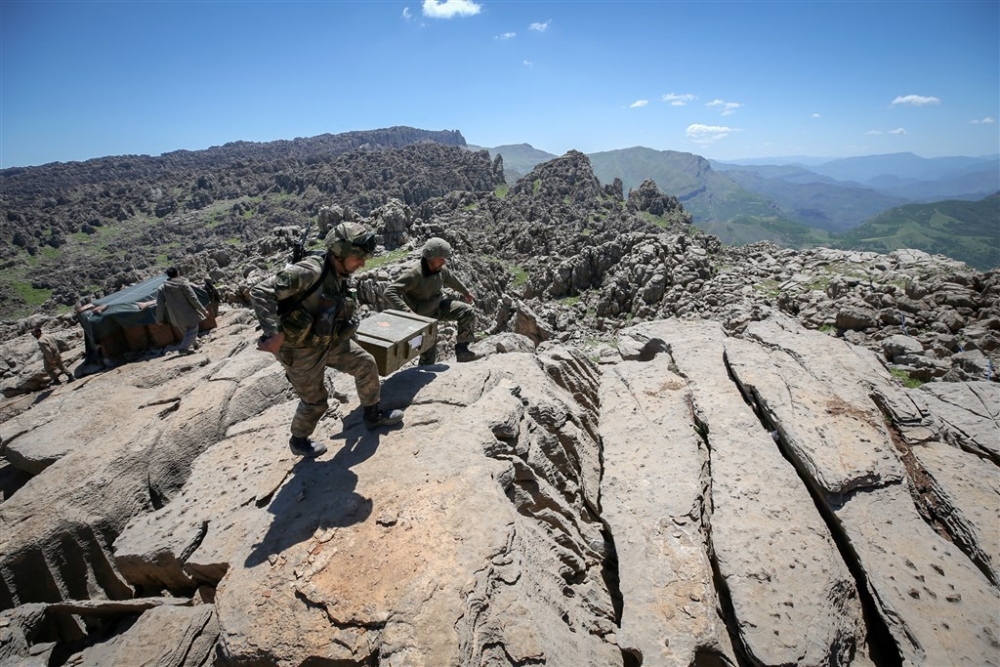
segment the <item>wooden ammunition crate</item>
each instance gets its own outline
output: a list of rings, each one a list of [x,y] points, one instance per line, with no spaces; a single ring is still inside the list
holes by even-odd
[[[435,345],[437,337],[437,320],[412,313],[389,309],[376,314],[361,322],[356,335],[356,341],[375,358],[380,376],[387,376]]]

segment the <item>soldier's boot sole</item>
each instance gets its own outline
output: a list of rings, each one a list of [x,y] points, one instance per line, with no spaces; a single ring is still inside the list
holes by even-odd
[[[364,419],[365,424],[370,431],[381,427],[390,426],[401,423],[405,414],[399,410],[393,410],[389,412],[381,412],[377,418],[372,420]]]
[[[289,441],[289,448],[293,454],[307,458],[314,458],[324,454],[327,450],[327,446],[307,438],[297,438],[293,436]]]

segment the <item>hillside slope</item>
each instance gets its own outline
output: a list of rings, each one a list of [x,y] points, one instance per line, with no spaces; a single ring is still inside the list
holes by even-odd
[[[592,667],[654,665],[995,666],[1000,569],[996,366],[1000,359],[1000,270],[982,274],[950,259],[909,250],[883,254],[825,249],[789,250],[764,242],[734,249],[693,228],[679,200],[644,183],[625,196],[619,183],[601,184],[585,155],[575,151],[543,163],[508,189],[488,155],[437,143],[347,154],[311,170],[282,170],[260,182],[267,185],[237,243],[189,242],[174,255],[191,279],[215,278],[223,298],[218,324],[190,357],[137,349],[127,362],[84,368],[79,326],[69,317],[36,316],[0,327],[0,527],[0,572],[0,663],[5,665],[316,666]],[[382,405],[405,411],[402,426],[366,429],[354,378],[331,370],[325,380],[339,393],[313,433],[330,451],[308,462],[288,452],[288,425],[298,405],[276,356],[259,352],[247,290],[286,263],[302,228],[282,224],[284,211],[321,225],[348,216],[372,228],[384,246],[353,278],[362,319],[386,307],[385,293],[430,236],[445,238],[455,250],[449,265],[475,295],[478,361],[454,363],[455,327],[441,323],[438,364],[418,366],[414,360],[381,382]],[[51,387],[29,329],[36,323],[57,337],[79,381]],[[166,214],[160,224],[200,229],[199,211]],[[343,202],[380,202],[393,192],[405,197],[358,214]]]
[[[833,238],[836,247],[886,252],[900,248],[918,248],[930,253],[947,255],[983,271],[1000,266],[1000,194],[995,194],[978,201],[951,200],[926,204],[913,204],[897,207],[879,214],[858,227]]]
[[[454,190],[491,190],[503,182],[485,151],[468,152],[459,133],[437,133],[405,128],[320,136],[309,140],[260,144],[237,143],[204,151],[171,153],[157,158],[129,156],[0,171],[0,198],[7,221],[0,229],[0,308],[8,318],[22,316],[41,306],[68,306],[87,294],[113,291],[204,249],[224,250],[256,238],[278,226],[308,226],[321,207],[332,202],[367,213],[394,198],[411,205]]]

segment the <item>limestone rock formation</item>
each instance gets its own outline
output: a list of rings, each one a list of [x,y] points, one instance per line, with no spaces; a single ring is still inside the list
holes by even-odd
[[[1000,270],[980,273],[948,258],[903,250],[884,255],[819,249],[792,251],[766,243],[731,249],[692,228],[682,206],[649,182],[624,200],[621,183],[600,186],[585,155],[574,152],[540,166],[508,190],[500,186],[504,166],[449,132],[433,145],[404,128],[317,146],[289,143],[287,161],[253,162],[238,145],[218,150],[226,169],[193,175],[187,191],[149,176],[165,162],[139,159],[89,165],[123,171],[116,195],[39,202],[31,178],[17,174],[19,226],[45,207],[69,213],[54,236],[146,215],[164,216],[111,264],[98,263],[72,280],[119,282],[148,277],[156,250],[185,239],[177,254],[189,276],[214,280],[225,301],[218,323],[191,357],[141,352],[110,368],[74,366],[82,347],[71,317],[37,313],[0,327],[0,665],[39,665],[550,666],[997,665],[1000,661],[1000,382]],[[406,409],[402,428],[367,431],[351,378],[330,371],[326,382],[347,400],[331,406],[315,433],[330,449],[316,460],[300,460],[287,450],[288,425],[297,402],[276,360],[255,350],[255,320],[246,303],[249,287],[287,263],[304,232],[314,249],[329,226],[347,218],[373,227],[382,247],[355,279],[363,317],[384,307],[384,290],[430,235],[446,238],[455,250],[449,264],[476,295],[479,361],[454,363],[455,327],[441,323],[438,365],[405,367],[383,380],[383,406]],[[29,329],[37,324],[57,333],[78,381],[49,387]],[[54,299],[74,299],[71,288],[53,276]],[[197,158],[181,153],[163,157],[186,165]]]
[[[524,344],[508,332],[475,344],[486,357],[471,364],[411,365],[384,379],[383,403],[407,409],[403,428],[374,433],[363,427],[352,381],[332,373],[327,380],[350,399],[333,407],[316,432],[331,449],[317,460],[299,460],[286,450],[287,426],[296,403],[275,361],[248,345],[254,335],[243,310],[231,310],[192,357],[153,357],[64,386],[3,424],[5,458],[34,476],[0,503],[0,656],[11,666],[43,659],[71,665],[157,664],[632,665],[712,664],[881,665],[997,664],[1000,495],[996,476],[1000,392],[985,382],[935,384],[929,389],[904,389],[875,352],[802,326],[777,312],[736,332],[703,320],[654,320],[623,329],[599,361],[570,343]]]

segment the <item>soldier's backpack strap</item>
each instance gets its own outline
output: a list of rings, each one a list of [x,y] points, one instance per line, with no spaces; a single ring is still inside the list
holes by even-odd
[[[279,317],[283,316],[299,308],[304,301],[323,284],[330,268],[329,262],[326,261],[326,253],[322,255],[323,267],[318,280],[313,283],[308,289],[294,297],[289,297],[278,302],[278,313]]]

